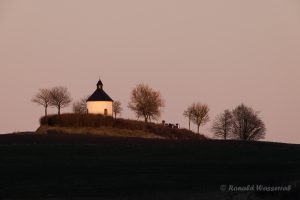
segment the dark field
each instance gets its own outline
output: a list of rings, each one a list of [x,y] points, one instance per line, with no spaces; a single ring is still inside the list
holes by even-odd
[[[111,199],[127,198],[134,199],[201,199],[205,198],[210,199],[234,199],[235,195],[253,196],[254,199],[272,199],[276,198],[287,199],[300,199],[300,145],[259,142],[250,142],[203,140],[167,140],[112,137],[108,138],[90,135],[35,135],[29,134],[18,134],[0,135],[0,198],[76,198],[88,198],[100,197]],[[221,192],[219,186],[223,184],[245,185],[254,184],[262,184],[270,186],[292,185],[292,190],[288,192],[253,192],[249,193]]]

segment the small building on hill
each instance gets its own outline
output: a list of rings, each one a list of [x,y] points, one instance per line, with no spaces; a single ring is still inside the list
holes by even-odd
[[[102,114],[106,116],[112,116],[112,105],[113,101],[111,97],[103,90],[103,84],[100,78],[96,85],[97,87],[95,91],[87,100],[87,112],[90,114]]]

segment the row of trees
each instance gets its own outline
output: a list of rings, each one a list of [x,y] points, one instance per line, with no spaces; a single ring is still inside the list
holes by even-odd
[[[215,137],[225,139],[256,140],[263,139],[265,135],[266,128],[264,123],[259,116],[259,112],[254,111],[251,107],[248,107],[243,104],[241,104],[231,111],[230,110],[226,110],[215,118],[211,129]],[[162,109],[165,104],[163,100],[159,91],[154,90],[148,86],[143,84],[139,84],[131,93],[131,98],[128,107],[135,112],[137,117],[143,117],[146,123],[147,122],[152,120],[156,120],[160,117]],[[189,130],[192,122],[197,125],[197,132],[199,133],[200,126],[202,126],[209,122],[209,106],[205,104],[199,103],[194,103],[190,106],[184,111],[183,115],[188,118]]]
[[[43,106],[44,108],[45,116],[47,116],[49,107],[53,107],[57,108],[59,116],[61,112],[61,109],[66,107],[70,105],[72,101],[71,95],[66,87],[58,86],[60,87],[54,87],[49,89],[45,88],[39,90],[37,94],[32,98],[32,102],[36,103]],[[86,100],[88,99],[88,95],[78,101],[74,102],[72,108],[74,113],[80,114],[84,114],[87,113],[87,107]],[[113,112],[115,119],[119,113],[120,115],[122,111],[121,102],[119,101],[114,101],[113,104]]]
[[[248,107],[243,104],[241,104],[231,111],[227,110],[217,116],[214,121],[212,125],[211,129],[215,137],[225,139],[256,140],[263,139],[265,135],[266,128],[264,123],[259,116],[259,112],[254,111],[251,107]],[[163,100],[159,91],[154,90],[148,86],[143,84],[139,84],[136,88],[133,89],[131,93],[131,98],[128,107],[135,112],[138,118],[143,117],[146,123],[147,122],[152,120],[156,120],[160,117],[162,109],[165,104]],[[188,118],[189,130],[192,121],[197,127],[197,132],[199,133],[200,126],[202,126],[209,122],[209,106],[205,104],[199,103],[194,103],[190,106],[184,111],[183,115]]]
[[[47,111],[48,107],[56,107],[58,110],[58,114],[60,114],[61,109],[69,105],[71,102],[72,101],[71,96],[66,87],[54,87],[50,89],[40,89],[38,93],[33,97],[32,102],[36,103],[43,106],[44,107],[45,115],[46,117],[47,115]]]
[[[200,126],[204,125],[205,124],[209,121],[209,114],[208,116],[209,111],[209,107],[205,104],[197,103],[193,103],[192,105],[187,108],[188,109],[184,111],[183,115],[188,118],[189,128],[190,131],[190,126],[191,122],[195,123],[197,126],[197,131],[199,134],[199,130]]]
[[[264,122],[259,118],[259,112],[255,111],[250,107],[248,107],[243,104],[241,104],[231,111],[227,109],[222,113],[217,116],[213,122],[211,129],[214,134],[215,138],[220,138],[225,140],[229,139],[250,140],[256,140],[263,139],[265,135],[266,130]],[[189,130],[190,128],[190,121],[194,122],[197,126],[198,134],[199,132],[199,127],[205,124],[209,121],[209,114],[208,116],[209,109],[207,105],[199,103],[195,103],[190,106],[184,111],[183,115],[188,118],[189,122]]]
[[[224,139],[257,140],[264,138],[266,129],[265,125],[258,115],[259,113],[255,111],[250,107],[241,104],[231,111],[230,110],[226,110],[215,118],[211,129],[215,137]],[[165,103],[161,96],[160,92],[155,90],[144,84],[138,84],[132,91],[130,101],[128,104],[128,108],[135,112],[137,118],[144,118],[145,122],[159,119],[161,115],[162,109],[165,105]],[[47,115],[47,108],[50,106],[58,108],[58,114],[60,114],[60,110],[70,104],[72,100],[67,88],[63,87],[56,87],[49,89],[40,89],[36,96],[31,100],[45,107],[45,115]],[[192,122],[197,126],[197,131],[199,134],[199,128],[209,122],[209,106],[198,102],[191,105],[184,111],[183,115],[188,118],[189,130]],[[73,104],[73,113],[87,113],[86,101],[88,97],[85,97]],[[122,112],[121,101],[113,101],[113,113],[115,118]]]
[[[133,89],[131,93],[131,98],[128,107],[135,113],[138,118],[143,117],[146,122],[159,119],[162,109],[165,104],[163,100],[159,91],[154,90],[147,85],[143,84],[139,84],[136,88]],[[60,115],[60,110],[65,107],[69,106],[72,100],[71,96],[66,87],[55,87],[48,89],[40,89],[38,93],[34,97],[32,100],[33,102],[43,106],[45,110],[45,116],[47,116],[47,111],[48,107],[56,107],[58,110],[58,115]],[[82,114],[87,112],[87,106],[86,102],[88,98],[87,96],[73,103],[73,112]],[[115,118],[122,112],[121,101],[113,101],[113,114]]]

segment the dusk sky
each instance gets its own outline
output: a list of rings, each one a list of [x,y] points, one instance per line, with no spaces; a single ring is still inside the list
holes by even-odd
[[[225,109],[232,109],[242,102],[258,111],[267,127],[266,140],[279,142],[300,143],[300,14],[300,1],[296,0],[155,0],[148,1],[131,0],[0,0],[0,89],[1,93],[0,114],[0,133],[37,130],[39,124],[38,120],[44,113],[43,107],[32,103],[31,99],[39,89],[56,86],[67,86],[72,95],[74,101],[92,93],[100,76],[104,84],[104,90],[115,100],[120,100],[124,109],[121,117],[135,119],[134,113],[127,108],[131,90],[139,83],[145,83],[160,92],[167,103],[159,123],[163,118],[166,122],[179,123],[181,127],[187,127],[188,123],[181,113],[193,102],[201,102],[209,105],[211,122],[199,129],[201,133],[212,136],[210,129],[211,123],[215,116]],[[56,113],[56,109],[51,108],[48,113]],[[70,112],[71,106],[61,111]],[[196,126],[192,125],[194,131]]]

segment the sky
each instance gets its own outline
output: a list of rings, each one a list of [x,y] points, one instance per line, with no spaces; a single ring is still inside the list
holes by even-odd
[[[148,1],[131,0],[0,0],[0,133],[37,130],[39,124],[38,120],[44,113],[43,108],[31,102],[32,97],[36,94],[39,88],[49,88],[55,86],[67,86],[75,101],[94,92],[99,76],[104,84],[104,90],[115,100],[120,100],[124,109],[122,118],[136,119],[134,113],[127,108],[131,91],[138,83],[144,83],[155,89],[160,91],[166,103],[161,119],[171,123],[179,123],[181,127],[188,127],[188,123],[181,113],[194,101],[209,104],[211,122],[200,128],[200,132],[211,137],[210,124],[216,116],[226,109],[232,109],[242,103],[260,112],[260,116],[266,124],[267,131],[265,140],[270,141],[293,143],[300,143],[300,125],[299,120],[300,104],[300,2],[296,0],[155,0]],[[61,112],[71,112],[70,106]],[[49,113],[56,113],[56,109],[50,108]],[[196,125],[191,126],[196,132]]]

